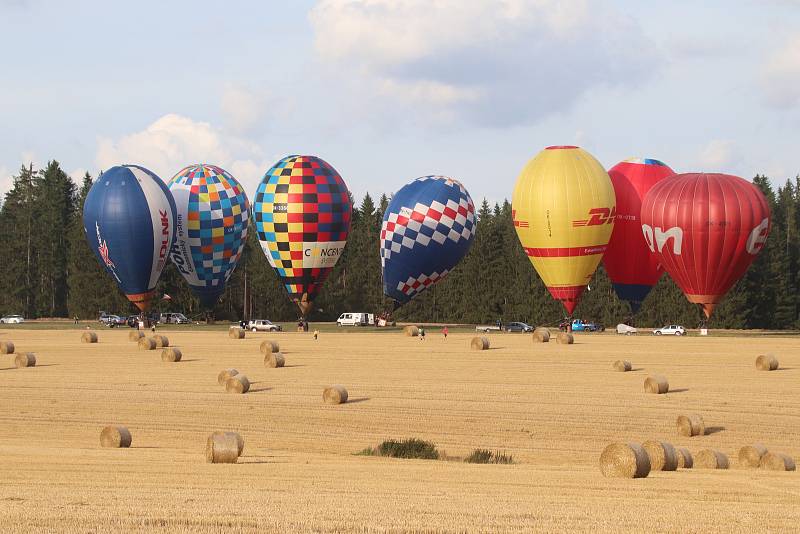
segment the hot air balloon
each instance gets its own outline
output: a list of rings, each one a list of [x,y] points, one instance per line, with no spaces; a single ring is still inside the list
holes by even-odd
[[[603,259],[604,265],[617,295],[621,299],[629,302],[633,313],[637,312],[646,296],[662,275],[663,271],[656,257],[652,255],[642,235],[640,217],[642,200],[645,194],[658,182],[675,172],[660,160],[645,158],[632,158],[619,163],[608,172],[615,191],[616,201],[616,220],[610,241]]]
[[[707,318],[711,316],[715,306],[744,273],[763,247],[771,227],[770,210],[765,197],[756,186],[739,177],[722,174],[689,173],[675,175],[658,183],[648,192],[643,201],[641,215],[641,228],[648,247],[690,301],[701,306]]]
[[[395,301],[395,307],[403,304],[447,275],[465,255],[474,238],[476,225],[474,203],[461,183],[454,179],[442,176],[426,176],[417,179],[401,188],[393,197],[385,212],[382,225],[380,251],[381,255],[384,293]]]
[[[324,160],[314,156],[291,155],[282,159],[266,172],[257,190],[254,208],[258,237],[266,257],[281,279],[291,299],[298,304],[303,316],[307,315],[322,285],[344,250],[350,226],[352,206],[347,187],[338,172]]]
[[[129,300],[143,312],[149,309],[156,285],[167,260],[174,237],[176,210],[173,198],[163,181],[151,171],[136,165],[114,166],[100,176],[89,191],[84,205],[83,220],[86,239],[100,263],[116,281]]]
[[[206,309],[212,308],[223,291],[226,283],[235,269],[245,244],[250,214],[249,202],[242,187],[228,172],[214,165],[200,164],[186,167],[171,179],[168,186],[174,198],[177,209],[175,233],[176,238],[170,254],[171,259]]]
[[[527,164],[519,176],[512,197],[512,219],[521,244],[552,296],[562,302],[570,316],[606,250],[613,228],[616,214],[614,190],[608,175],[600,163],[586,151],[574,146],[551,146],[542,151]]]

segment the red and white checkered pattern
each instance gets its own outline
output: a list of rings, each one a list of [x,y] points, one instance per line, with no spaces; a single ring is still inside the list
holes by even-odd
[[[416,243],[426,247],[431,239],[442,245],[447,238],[457,243],[460,239],[469,240],[474,230],[474,206],[468,198],[461,198],[458,203],[451,199],[447,201],[446,205],[434,200],[429,207],[417,202],[413,209],[405,207],[401,208],[398,213],[391,213],[383,224],[381,232],[381,240],[392,244],[383,250],[383,259],[391,257],[391,252],[400,252],[402,246],[412,250]],[[423,225],[434,230],[430,237],[420,231]],[[398,240],[395,236],[403,238]]]
[[[441,274],[434,271],[430,276],[423,274],[416,278],[409,277],[407,281],[399,283],[397,289],[405,294],[410,296],[420,292],[446,276],[449,272],[448,270],[444,270]]]

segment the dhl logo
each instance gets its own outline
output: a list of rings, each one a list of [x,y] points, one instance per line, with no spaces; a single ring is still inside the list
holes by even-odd
[[[523,228],[527,228],[529,227],[529,223],[527,221],[523,221],[517,220],[516,215],[516,210],[512,209],[512,215],[513,225],[516,227]]]
[[[612,224],[616,217],[616,207],[610,208],[602,208],[593,208],[588,211],[589,218],[584,220],[573,220],[572,223],[573,227],[596,226],[606,224]]]

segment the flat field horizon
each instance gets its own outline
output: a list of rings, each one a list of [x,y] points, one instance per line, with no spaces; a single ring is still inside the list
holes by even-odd
[[[491,350],[470,351],[471,334],[430,331],[424,341],[395,332],[348,329],[322,332],[318,341],[309,333],[248,334],[244,340],[229,339],[224,329],[159,328],[184,355],[180,363],[161,362],[160,351],[143,351],[127,339],[129,329],[97,329],[99,344],[80,343],[80,330],[33,329],[0,327],[0,338],[37,355],[36,368],[15,369],[12,355],[0,355],[0,454],[4,466],[0,488],[0,525],[17,532],[52,530],[73,532],[136,531],[415,532],[641,531],[660,532],[793,532],[800,523],[800,473],[745,469],[736,464],[739,447],[756,443],[800,459],[800,336],[767,337],[712,331],[712,336],[658,337],[650,335],[575,334],[575,345],[534,344],[529,334],[489,334]],[[724,452],[731,460],[730,470],[685,469],[634,480],[603,478],[598,466],[599,453],[612,441],[665,440],[696,453],[707,447]],[[413,437],[432,441],[450,460],[408,460],[356,455],[384,440]],[[238,431],[246,441],[238,464],[207,464],[204,455],[206,437],[215,430]],[[134,439],[129,449],[101,449],[99,433],[108,424],[126,425]],[[217,373],[233,366],[253,383],[246,395],[227,394],[217,383]],[[709,432],[700,437],[679,437],[674,424],[678,414],[702,414]],[[513,455],[513,465],[469,464],[459,460],[479,448]],[[265,368],[259,346],[264,339],[278,340],[286,360],[285,368]],[[350,402],[336,406],[322,404],[323,387],[340,383],[348,389]],[[669,394],[645,394],[642,382],[655,372],[669,379]],[[757,371],[753,362],[763,353],[773,353],[781,363],[778,371]],[[611,364],[619,358],[632,361],[632,372],[614,372]]]

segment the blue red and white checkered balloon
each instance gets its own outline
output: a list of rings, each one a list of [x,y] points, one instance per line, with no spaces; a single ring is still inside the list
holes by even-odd
[[[446,276],[466,254],[474,238],[476,227],[474,203],[463,185],[456,180],[442,176],[426,176],[417,179],[401,188],[393,197],[384,215],[381,233],[381,254],[384,292],[400,306]]]
[[[171,259],[205,307],[211,308],[222,293],[241,256],[246,240],[250,211],[250,205],[243,188],[228,172],[214,165],[200,164],[189,166],[177,173],[167,184],[175,200],[177,211],[176,238],[170,253]]]

